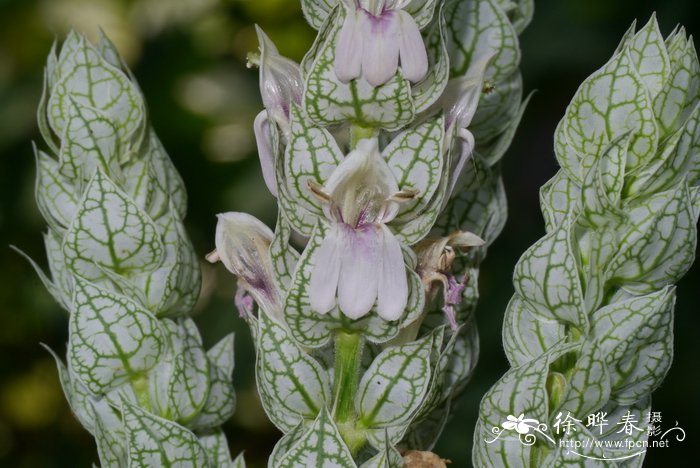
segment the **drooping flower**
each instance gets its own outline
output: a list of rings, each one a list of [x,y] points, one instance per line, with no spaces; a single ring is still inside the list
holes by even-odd
[[[412,0],[343,0],[346,10],[346,16],[336,45],[335,64],[335,71],[339,80],[345,83],[362,76],[373,86],[380,86],[389,80],[396,72],[400,64],[403,77],[414,83],[424,79],[428,70],[428,60],[425,46],[418,27],[413,17],[402,9]]]
[[[282,320],[282,295],[274,280],[274,276],[272,264],[269,254],[269,249],[273,236],[272,231],[263,223],[254,217],[245,213],[228,212],[217,215],[218,219],[215,238],[216,250],[207,255],[207,260],[214,263],[220,260],[230,272],[238,277],[238,285],[251,295],[257,304],[269,315]],[[251,304],[246,301],[243,293],[238,293],[235,299],[237,303],[247,315],[251,309]]]
[[[488,55],[470,66],[467,72],[464,76],[450,80],[438,103],[443,109],[445,115],[446,137],[451,140],[455,138],[457,147],[457,154],[452,163],[448,196],[444,199],[447,201],[454,190],[456,183],[475,147],[475,140],[472,132],[468,129],[476,112],[484,86],[484,72],[493,55]]]
[[[260,71],[259,82],[261,96],[265,109],[256,116],[254,123],[254,131],[264,180],[272,195],[277,196],[277,192],[274,168],[274,151],[270,124],[276,124],[281,131],[283,137],[287,137],[290,130],[290,112],[293,104],[301,105],[303,90],[303,81],[299,65],[293,61],[279,54],[278,50],[272,41],[257,25],[256,30],[260,46],[260,58],[251,58],[249,63],[258,63]]]
[[[457,277],[451,270],[458,251],[483,245],[484,241],[478,236],[469,232],[457,231],[448,236],[440,238],[431,238],[425,239],[416,245],[415,249],[418,259],[417,271],[421,277],[425,289],[428,295],[433,296],[437,293],[434,285],[442,286],[443,298],[443,305],[442,310],[452,330],[457,330],[458,326],[455,307],[461,302],[463,292],[469,279],[468,273]]]
[[[396,320],[401,316],[406,306],[408,295],[406,272],[400,243],[386,225],[397,215],[399,202],[414,197],[415,192],[410,190],[400,191],[396,179],[380,153],[376,139],[365,139],[359,141],[356,149],[349,154],[330,176],[324,187],[310,185],[311,190],[322,200],[324,212],[330,222],[329,231],[315,255],[309,290],[310,306],[319,313],[328,313],[337,304],[345,315],[354,320],[367,314],[375,303],[379,315],[386,320]]]

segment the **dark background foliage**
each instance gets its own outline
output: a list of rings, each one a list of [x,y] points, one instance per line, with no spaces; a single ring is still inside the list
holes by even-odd
[[[34,166],[30,140],[39,140],[35,119],[44,61],[54,37],[62,37],[71,26],[94,37],[100,24],[129,61],[145,94],[153,124],[186,182],[189,195],[188,230],[201,257],[212,248],[216,213],[231,210],[250,212],[273,225],[275,202],[264,188],[254,150],[251,121],[260,107],[255,72],[245,69],[245,55],[257,47],[252,23],[259,23],[286,54],[298,60],[314,37],[293,0],[0,0],[0,466],[57,467],[88,466],[98,458],[91,438],[72,417],[60,389],[52,359],[39,345],[40,341],[63,353],[67,336],[67,316],[47,295],[28,264],[7,247],[13,243],[36,258],[43,259],[42,233],[44,225],[33,200]],[[522,37],[525,91],[537,90],[504,163],[510,214],[506,229],[490,251],[480,279],[482,299],[478,312],[482,350],[478,369],[435,451],[458,467],[469,466],[472,433],[481,396],[507,368],[500,332],[504,309],[512,292],[511,271],[520,254],[544,233],[538,202],[538,189],[558,169],[551,144],[554,129],[579,83],[605,62],[634,18],[644,24],[655,10],[665,35],[680,21],[691,34],[700,32],[695,0],[537,0],[535,19]],[[262,466],[279,434],[266,419],[257,401],[253,378],[253,356],[249,333],[233,309],[233,280],[222,269],[203,265],[204,285],[195,316],[208,347],[231,330],[237,331],[235,384],[239,399],[237,413],[225,427],[234,454],[245,449],[250,466]],[[662,411],[665,427],[677,422],[689,432],[687,440],[666,449],[650,450],[645,466],[694,466],[697,435],[692,427],[700,417],[697,333],[700,329],[696,296],[700,269],[697,265],[677,287],[675,362],[663,386],[654,395],[654,411]]]

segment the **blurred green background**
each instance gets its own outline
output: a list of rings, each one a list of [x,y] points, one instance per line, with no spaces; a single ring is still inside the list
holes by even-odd
[[[147,98],[152,122],[184,179],[189,193],[188,230],[201,257],[212,248],[216,212],[233,210],[250,212],[273,225],[275,202],[265,189],[254,151],[252,120],[261,107],[256,84],[257,72],[245,69],[245,53],[258,47],[252,24],[262,25],[284,54],[298,60],[313,39],[313,32],[304,22],[295,0],[0,0],[0,467],[59,467],[88,466],[98,458],[91,438],[72,417],[60,389],[53,361],[39,345],[41,341],[64,354],[67,337],[67,318],[42,287],[29,265],[7,246],[18,245],[36,259],[44,259],[42,236],[44,225],[33,200],[34,164],[30,141],[39,140],[35,119],[45,57],[53,40],[73,27],[94,37],[100,25],[114,41],[134,71]],[[557,169],[552,146],[553,130],[579,83],[607,60],[633,19],[643,22],[656,10],[665,35],[680,21],[691,33],[700,33],[697,0],[538,0],[535,19],[522,37],[525,90],[537,90],[504,163],[510,215],[505,231],[490,251],[480,279],[482,302],[478,311],[482,353],[478,369],[436,451],[456,467],[469,467],[472,432],[481,396],[508,367],[499,341],[503,311],[512,292],[511,271],[520,254],[544,233],[538,205],[538,189]],[[233,309],[233,280],[222,269],[203,265],[204,285],[195,316],[208,347],[231,330],[237,331],[235,384],[239,399],[236,415],[225,427],[234,454],[245,449],[250,466],[262,466],[279,435],[263,414],[254,392],[252,347],[248,331]],[[675,361],[663,387],[655,393],[654,410],[663,412],[664,428],[678,422],[689,434],[685,442],[650,452],[645,466],[695,466],[697,437],[691,426],[700,418],[700,379],[698,338],[700,323],[696,298],[700,269],[697,265],[680,284],[676,318]]]

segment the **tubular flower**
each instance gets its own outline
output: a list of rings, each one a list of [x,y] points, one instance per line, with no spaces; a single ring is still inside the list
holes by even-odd
[[[426,76],[428,69],[428,60],[425,46],[418,27],[413,17],[403,9],[411,0],[343,0],[346,7],[346,15],[336,46],[335,71],[339,81],[346,82],[362,76],[373,86],[379,86],[388,81],[396,72],[400,64],[404,78],[412,82],[418,82]]]
[[[408,190],[400,191],[396,179],[380,153],[376,139],[366,139],[359,142],[356,150],[352,151],[330,176],[324,187],[310,185],[311,190],[323,201],[324,212],[330,222],[330,230],[315,255],[309,291],[311,307],[316,311],[323,314],[333,309],[337,301],[341,311],[350,318],[357,319],[367,314],[376,302],[378,314],[386,320],[397,320],[402,314],[407,304],[408,288],[405,267],[400,243],[386,225],[397,215],[399,202],[413,197],[416,193]]]
[[[235,212],[228,212],[217,215],[218,219],[215,238],[216,250],[207,255],[207,260],[214,263],[220,260],[230,272],[238,277],[238,286],[251,295],[257,304],[269,315],[281,320],[282,310],[282,302],[281,293],[274,280],[272,264],[268,254],[273,235],[272,231],[263,223],[251,215]],[[242,315],[249,315],[252,309],[252,304],[240,290],[235,299]]]
[[[258,61],[260,72],[260,92],[265,109],[258,114],[254,123],[254,130],[263,176],[266,184],[271,193],[276,197],[277,191],[274,170],[274,151],[270,123],[276,123],[286,138],[290,130],[290,111],[293,104],[301,105],[303,90],[303,81],[299,65],[293,61],[281,55],[272,41],[260,28],[256,27],[260,48],[260,56],[258,60],[251,58],[251,62]]]
[[[475,140],[473,134],[468,128],[476,112],[484,85],[484,72],[492,57],[488,55],[470,67],[466,75],[449,81],[440,103],[445,114],[446,135],[450,138],[456,137],[457,155],[454,159],[450,176],[450,182],[448,194],[452,194],[457,181],[472,153],[475,146]]]

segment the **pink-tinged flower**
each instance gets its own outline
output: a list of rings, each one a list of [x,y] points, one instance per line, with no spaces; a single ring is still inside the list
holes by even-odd
[[[260,74],[259,79],[260,91],[263,103],[271,118],[288,134],[289,128],[290,114],[292,104],[301,105],[303,90],[303,81],[300,67],[297,63],[279,54],[278,50],[272,41],[257,25],[256,30],[260,46],[260,53],[259,66]]]
[[[457,157],[453,158],[453,163],[451,169],[450,182],[447,200],[452,193],[459,177],[466,163],[472,154],[475,146],[474,136],[468,129],[476,112],[484,86],[484,72],[493,55],[488,55],[472,65],[464,76],[450,80],[439,102],[445,112],[446,138],[457,138]]]
[[[367,314],[375,303],[379,315],[386,320],[396,320],[400,318],[406,306],[408,295],[406,272],[400,243],[386,225],[395,217],[398,211],[398,203],[415,195],[413,191],[400,191],[396,179],[380,153],[376,139],[366,139],[359,142],[356,149],[349,154],[330,176],[323,188],[309,184],[311,189],[323,202],[324,211],[330,222],[329,232],[316,253],[310,282],[309,295],[311,307],[316,311],[323,314],[333,309],[337,303],[343,313],[354,320]]]
[[[380,86],[393,77],[400,65],[404,78],[414,83],[424,79],[428,70],[428,60],[425,46],[418,27],[413,17],[403,9],[411,0],[343,0],[346,10],[346,16],[336,45],[335,64],[335,71],[339,80],[345,83],[362,76],[373,86]]]
[[[263,178],[268,189],[273,196],[277,198],[277,190],[275,168],[275,150],[270,127],[269,113],[264,109],[256,117],[254,121],[254,131]]]
[[[462,295],[469,279],[468,273],[457,278],[451,271],[457,252],[483,245],[484,241],[478,236],[469,232],[457,231],[446,237],[425,239],[415,246],[415,250],[418,257],[418,264],[417,271],[421,277],[425,289],[428,295],[432,297],[438,292],[433,285],[442,286],[443,296],[443,311],[452,330],[456,331],[458,326],[455,307],[462,301]]]
[[[258,60],[251,59],[259,64],[260,74],[259,81],[261,95],[265,109],[258,114],[254,122],[254,130],[263,176],[266,184],[272,195],[277,196],[277,190],[275,176],[275,156],[270,125],[275,124],[281,129],[283,137],[287,137],[290,130],[290,113],[292,104],[301,104],[303,89],[303,81],[299,65],[293,61],[279,54],[275,45],[261,29],[256,26],[257,33],[260,46],[260,56]]]
[[[273,268],[269,254],[269,250],[273,237],[272,231],[263,223],[254,217],[245,213],[229,212],[217,215],[218,219],[215,238],[216,250],[207,255],[207,260],[214,263],[220,260],[230,272],[238,277],[238,285],[251,295],[257,304],[269,315],[281,320],[282,314],[282,296],[274,280]],[[245,299],[245,294],[241,293],[234,299],[243,312],[249,313],[251,309],[251,303]]]
[[[528,419],[524,418],[524,414],[520,414],[517,418],[512,415],[508,415],[506,421],[501,424],[504,429],[509,430],[514,430],[523,435],[528,434],[532,426],[529,424],[539,424],[539,421],[535,419]]]

